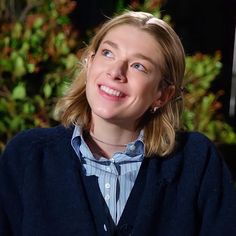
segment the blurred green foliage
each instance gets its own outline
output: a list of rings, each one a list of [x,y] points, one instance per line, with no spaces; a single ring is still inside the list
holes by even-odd
[[[61,96],[68,82],[72,78],[73,71],[77,64],[80,54],[80,49],[83,45],[83,40],[80,35],[78,30],[74,29],[68,16],[75,6],[75,2],[68,0],[55,0],[51,1],[47,0],[37,1],[28,0],[27,11],[23,11],[24,14],[20,15],[18,20],[1,22],[0,31],[0,48],[1,52],[0,57],[0,151],[2,150],[9,139],[18,132],[22,130],[34,127],[44,127],[53,126],[56,122],[53,116],[53,109],[56,99]],[[217,101],[222,92],[214,94],[209,91],[212,82],[220,71],[221,66],[219,53],[212,57],[208,55],[197,54],[186,58],[187,66],[185,80],[186,93],[185,91],[186,108],[183,115],[183,120],[185,125],[188,130],[197,130],[203,132],[214,141],[236,143],[236,136],[231,127],[219,115],[217,111],[222,105]],[[146,0],[142,5],[137,1],[131,1],[129,9],[151,12],[160,17],[160,9],[161,1]],[[124,2],[120,0],[117,6],[117,12],[123,11],[125,7]],[[164,16],[163,20],[170,21],[170,16]]]
[[[27,129],[33,127],[44,127],[52,125],[55,122],[53,118],[53,106],[56,98],[61,95],[65,88],[66,82],[71,76],[71,72],[78,60],[77,55],[80,44],[79,32],[74,30],[71,24],[68,15],[75,6],[72,1],[46,1],[35,9],[28,13],[23,21],[18,20],[13,22],[2,22],[0,29],[0,116],[0,150],[2,150],[6,142],[15,134],[21,130]]]
[[[216,52],[215,56],[204,55],[200,53],[195,55],[186,57],[186,71],[184,80],[185,86],[185,109],[183,113],[183,122],[187,130],[196,130],[205,134],[212,140],[218,143],[236,143],[236,135],[232,127],[225,122],[224,123],[224,118],[220,112],[218,112],[223,105],[219,102],[219,97],[223,95],[224,91],[220,90],[216,93],[211,92],[210,89],[212,81],[215,79],[220,72],[222,65],[220,61],[220,53]]]

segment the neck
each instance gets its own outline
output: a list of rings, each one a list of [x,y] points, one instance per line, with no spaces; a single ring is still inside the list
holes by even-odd
[[[134,129],[134,127],[126,126],[127,122],[123,122],[126,124],[122,124],[118,122],[111,122],[103,119],[93,114],[92,119],[92,123],[91,127],[89,131],[91,136],[96,138],[98,142],[101,141],[104,143],[109,144],[117,144],[121,146],[133,141],[138,137],[139,133],[139,132]]]
[[[125,149],[126,144],[117,144],[107,143],[103,141],[98,139],[94,136],[89,133],[91,132],[85,131],[84,133],[84,137],[86,141],[86,142],[89,147],[95,158],[97,157],[101,157],[101,156],[106,158],[109,159],[112,157],[115,152],[123,152]]]
[[[90,132],[90,135],[92,139],[100,143],[104,144],[108,146],[119,147],[126,147],[127,144],[114,144],[106,142],[97,138]]]
[[[123,127],[119,125],[103,121],[98,123],[96,118],[96,122],[92,122],[92,125],[88,133],[87,137],[90,144],[90,149],[92,149],[98,154],[104,154],[102,155],[108,158],[111,158],[115,152],[125,151],[124,150],[127,144],[133,141],[138,138],[139,132],[137,131],[131,130],[126,127]]]
[[[135,140],[138,136],[138,132],[132,132],[128,130],[118,129],[96,129],[94,126],[94,129],[90,129],[89,134],[94,141],[101,143],[107,146],[119,147],[123,147],[123,148],[129,143]]]

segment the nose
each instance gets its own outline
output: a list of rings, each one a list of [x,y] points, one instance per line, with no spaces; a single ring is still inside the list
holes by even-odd
[[[111,64],[110,68],[108,69],[107,74],[111,79],[116,80],[122,82],[126,82],[127,80],[126,73],[127,75],[127,62],[120,60],[119,61],[115,61],[117,62]]]

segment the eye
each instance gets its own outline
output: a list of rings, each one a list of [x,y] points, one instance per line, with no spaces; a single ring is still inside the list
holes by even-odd
[[[113,57],[113,53],[109,50],[107,49],[103,49],[102,51],[102,55],[106,56],[104,57],[112,58]]]
[[[147,70],[146,69],[142,64],[138,63],[134,63],[133,62],[132,67],[142,72],[147,73]]]

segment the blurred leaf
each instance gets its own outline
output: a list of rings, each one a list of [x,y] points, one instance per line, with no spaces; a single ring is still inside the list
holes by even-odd
[[[17,56],[14,61],[14,70],[13,72],[15,76],[20,77],[26,74],[26,71],[23,58],[21,56]]]
[[[3,59],[0,58],[0,70],[2,67],[2,70],[7,71],[12,71],[13,70],[13,66],[10,60],[6,60],[5,58]]]
[[[21,118],[18,116],[14,116],[16,117],[13,117],[11,121],[10,126],[12,130],[18,130],[20,127],[22,122],[23,122]]]
[[[11,33],[11,35],[13,39],[17,39],[21,37],[23,28],[22,24],[18,22],[16,22]]]
[[[77,57],[73,54],[71,52],[67,57],[62,59],[62,60],[65,65],[65,67],[67,70],[70,69],[74,68],[78,61]]]
[[[59,16],[57,20],[57,22],[59,25],[63,25],[68,24],[70,23],[70,19],[66,16]]]
[[[35,21],[33,25],[33,27],[37,29],[38,28],[42,27],[42,26],[44,22],[43,18],[42,17],[38,17]]]
[[[47,97],[47,98],[51,96],[52,92],[52,90],[51,86],[47,83],[46,85],[45,83],[44,89],[43,89],[45,97]]]
[[[25,98],[26,96],[26,92],[25,85],[23,83],[19,83],[13,90],[12,95],[13,99],[17,99],[21,100]]]
[[[35,110],[34,106],[32,104],[28,103],[24,103],[23,108],[23,112],[27,114],[32,114]]]

